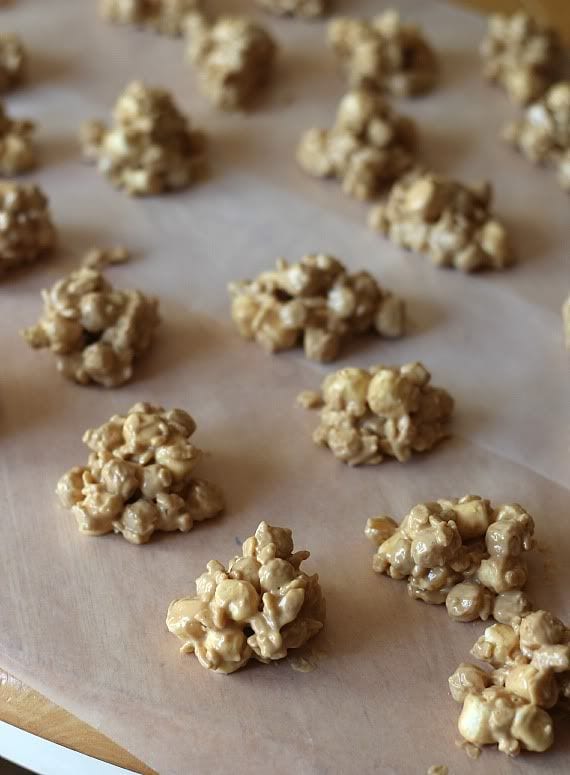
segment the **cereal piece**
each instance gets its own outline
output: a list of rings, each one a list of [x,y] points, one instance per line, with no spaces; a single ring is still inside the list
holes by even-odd
[[[395,183],[385,201],[374,207],[370,214],[370,227],[386,235],[399,246],[427,254],[435,265],[460,269],[467,272],[483,269],[504,269],[514,261],[505,228],[491,213],[492,189],[488,183],[478,187],[465,185],[430,172],[414,170]]]
[[[513,623],[531,610],[531,606],[526,593],[520,590],[511,590],[497,595],[493,605],[493,618],[498,622],[504,624],[513,625]]]
[[[396,579],[407,579],[409,596],[434,604],[446,604],[450,618],[459,621],[486,620],[496,609],[503,619],[515,623],[528,609],[527,597],[518,590],[512,591],[515,579],[522,587],[526,580],[526,567],[522,554],[532,548],[533,519],[516,504],[492,507],[489,501],[472,494],[459,499],[446,499],[416,505],[398,526],[390,517],[369,519],[364,533],[376,546],[372,569]],[[351,400],[352,414],[358,417],[361,407],[345,388],[337,397],[336,411],[341,410],[341,401]],[[513,632],[511,627],[501,624],[487,630],[489,637]],[[491,653],[494,647],[485,641],[480,644],[477,656]],[[525,572],[513,579],[511,575],[514,564]],[[493,563],[494,574],[482,572],[485,563]],[[497,590],[507,586],[511,591],[497,595]]]
[[[48,200],[39,187],[31,185],[27,186],[9,182],[0,182],[0,275],[6,270],[34,261],[52,252],[56,242],[56,231],[52,222],[48,206]]]
[[[315,18],[324,15],[328,8],[329,0],[256,0],[260,7],[277,15],[284,16],[296,16],[306,18]]]
[[[300,563],[309,557],[308,551],[294,552],[291,531],[261,522],[254,535],[242,543],[242,556],[235,556],[226,568],[215,559],[207,564],[207,571],[196,580],[197,596],[174,600],[169,607],[166,621],[168,629],[182,641],[181,653],[195,653],[202,666],[219,673],[229,674],[241,668],[252,658],[265,663],[285,657],[290,649],[297,649],[321,630],[325,619],[325,605],[317,574],[310,576],[300,569]]]
[[[109,129],[100,121],[90,121],[81,126],[80,141],[86,159],[97,164],[99,171],[107,176],[115,187],[124,188],[129,195],[149,195],[186,188],[199,177],[205,167],[205,134],[192,128],[187,118],[181,113],[168,92],[162,89],[146,87],[143,83],[136,81],[131,83],[119,97],[114,110],[115,126]]]
[[[403,302],[388,291],[382,288],[370,274],[363,271],[351,275],[341,262],[327,254],[305,255],[298,263],[289,265],[283,258],[277,261],[276,269],[261,273],[255,280],[230,283],[229,288],[232,299],[232,317],[239,332],[246,339],[254,340],[269,352],[276,352],[295,347],[302,341],[306,357],[321,362],[332,361],[337,357],[343,343],[352,337],[371,331],[385,337],[397,337],[404,333],[405,311]]]
[[[101,270],[110,265],[114,265],[124,263],[128,261],[130,256],[126,248],[119,246],[114,248],[108,249],[93,248],[86,253],[81,263],[82,266],[90,269]]]
[[[241,110],[249,107],[272,76],[277,47],[273,39],[263,27],[245,18],[236,16],[222,16],[210,25],[199,13],[188,17],[185,27],[188,40],[187,56],[190,62],[196,66],[200,85],[205,95],[219,108],[227,110]]]
[[[351,87],[369,87],[399,97],[421,94],[432,90],[437,80],[438,66],[436,55],[417,25],[402,23],[397,10],[389,9],[368,22],[349,18],[337,18],[330,22],[328,29],[328,42],[344,69]]]
[[[27,71],[27,56],[23,45],[21,41],[16,35],[10,34],[0,34],[0,93],[4,93],[21,84],[25,79]]]
[[[558,169],[558,178],[561,186],[570,193],[570,169],[566,170],[570,156],[570,81],[562,81],[550,87],[543,98],[527,107],[522,118],[507,125],[503,131],[503,138],[532,162],[536,164],[548,164]]]
[[[469,693],[480,692],[490,685],[491,679],[489,674],[477,666],[467,663],[461,663],[453,674],[448,680],[449,688],[453,698],[457,702],[463,702]]]
[[[297,148],[297,161],[305,172],[315,177],[339,179],[346,194],[361,200],[373,199],[413,165],[416,142],[416,131],[414,122],[409,118],[396,114],[381,96],[365,89],[356,89],[346,94],[339,104],[335,124],[328,130],[313,128],[305,132]]]
[[[42,291],[44,306],[43,315],[36,324],[21,333],[33,349],[49,348],[55,355],[57,369],[67,378],[83,385],[94,383],[113,388],[128,381],[133,374],[133,363],[150,347],[155,329],[159,322],[158,300],[135,290],[115,290],[98,269],[82,266],[54,284],[51,289]]]
[[[453,398],[444,390],[430,386],[430,373],[419,363],[410,363],[400,367],[378,365],[370,369],[344,368],[326,377],[322,384],[321,393],[324,405],[320,414],[320,424],[312,436],[316,445],[328,447],[338,459],[352,466],[364,464],[371,465],[381,463],[385,456],[393,456],[401,463],[409,460],[413,452],[427,451],[448,435],[447,424],[453,409]]]
[[[28,171],[36,166],[36,154],[31,135],[35,128],[34,123],[28,120],[14,120],[9,117],[2,102],[0,102],[0,174],[9,176]]]
[[[185,23],[188,16],[199,11],[199,0],[101,0],[100,7],[101,16],[109,22],[119,24],[128,24],[149,27],[159,33],[174,37],[181,36],[184,32]]]
[[[542,25],[523,11],[519,11],[511,16],[496,14],[490,17],[486,35],[481,44],[480,51],[483,62],[483,74],[486,79],[501,86],[508,94],[511,100],[518,104],[526,104],[541,97],[549,86],[559,75],[561,68],[561,42],[555,30]]]
[[[563,690],[570,672],[570,632],[562,622],[546,611],[541,610],[515,617],[513,625],[497,624],[488,627],[471,650],[473,655],[491,664],[495,669],[488,673],[473,665],[461,664],[448,681],[454,700],[464,703],[457,727],[465,740],[477,746],[497,743],[500,750],[510,755],[517,755],[521,749],[541,752],[547,750],[553,743],[553,722],[546,710],[553,708],[563,696]]]
[[[112,532],[121,533],[125,539],[134,544],[146,544],[155,530],[188,532],[197,522],[217,516],[224,508],[223,495],[216,485],[193,477],[193,470],[203,453],[189,441],[197,426],[192,417],[181,409],[167,410],[142,401],[134,405],[125,416],[115,415],[99,428],[87,430],[82,441],[92,450],[86,466],[71,468],[58,482],[57,493],[63,506],[72,510],[81,533],[96,536]]]

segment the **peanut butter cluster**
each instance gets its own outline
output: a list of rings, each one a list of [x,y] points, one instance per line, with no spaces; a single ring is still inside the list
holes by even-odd
[[[71,509],[81,533],[97,536],[113,532],[122,534],[125,539],[134,544],[147,543],[155,530],[188,532],[198,522],[217,516],[224,508],[223,495],[217,486],[193,476],[194,469],[203,453],[189,441],[197,427],[194,419],[182,409],[165,410],[149,403],[140,402],[131,407],[126,416],[115,415],[99,428],[87,430],[83,436],[83,441],[91,451],[86,466],[71,468],[58,482],[57,493],[63,506]]]
[[[43,313],[37,324],[23,331],[22,335],[33,349],[48,348],[56,357],[56,367],[66,378],[83,385],[94,383],[107,387],[115,387],[128,381],[132,377],[134,361],[149,349],[159,319],[157,298],[145,296],[141,291],[114,289],[97,268],[83,266],[55,283],[51,289],[42,291],[44,306]]]
[[[315,18],[324,15],[328,8],[329,4],[329,0],[257,0],[257,4],[262,8],[275,14],[283,16],[287,15],[308,18]]]
[[[297,150],[297,160],[303,170],[314,177],[339,179],[346,194],[361,200],[371,200],[413,166],[416,143],[416,129],[413,120],[395,113],[382,96],[361,88],[347,93],[340,102],[335,123],[331,129],[312,128],[304,133]]]
[[[453,620],[465,622],[492,617],[508,624],[529,610],[528,600],[521,590],[527,579],[527,568],[524,553],[533,547],[534,521],[517,503],[493,507],[489,501],[478,496],[467,495],[459,499],[447,499],[415,505],[399,526],[389,517],[372,518],[367,521],[365,534],[377,547],[373,562],[373,570],[396,579],[407,579],[409,596],[433,604],[445,604],[449,615]]]
[[[205,165],[205,134],[192,128],[189,121],[179,110],[170,94],[163,89],[151,88],[136,80],[128,85],[117,101],[113,114],[115,125],[109,129],[102,122],[95,120],[87,122],[81,127],[80,138],[83,152],[87,160],[96,163],[100,172],[106,175],[115,187],[124,189],[130,195],[150,195],[186,188],[199,177]]]
[[[34,123],[28,120],[21,120],[11,119],[6,112],[4,104],[0,101],[0,175],[16,175],[28,171],[36,166],[36,155],[32,137],[35,127]]]
[[[328,28],[328,42],[346,72],[351,87],[369,87],[398,97],[416,95],[430,91],[437,81],[438,67],[436,55],[417,25],[402,23],[397,10],[389,9],[369,22],[350,18],[338,18],[331,21]]]
[[[23,45],[20,39],[15,34],[0,34],[0,93],[4,93],[14,88],[22,83],[25,79],[27,71],[27,56]]]
[[[374,207],[371,212],[369,222],[371,227],[387,236],[399,246],[427,254],[435,266],[456,268],[466,272],[471,272],[482,269],[500,270],[510,265],[514,259],[505,228],[491,213],[492,187],[487,183],[476,186],[469,186],[431,172],[416,169],[396,182],[385,201]]]
[[[570,192],[570,81],[561,81],[551,87],[541,99],[528,107],[522,118],[507,125],[503,132],[504,139],[511,144],[532,162],[536,164],[550,164],[557,169],[559,182],[563,189]]]
[[[319,425],[312,435],[316,445],[328,447],[339,460],[353,466],[364,464],[372,465],[381,463],[387,455],[394,457],[400,462],[408,461],[414,452],[426,452],[448,435],[447,424],[453,409],[453,398],[444,390],[430,385],[430,374],[421,363],[408,363],[401,367],[378,365],[368,370],[356,368],[344,368],[327,376],[323,382],[320,394],[304,393],[298,399],[307,408],[321,407]]]
[[[302,341],[306,357],[321,362],[329,362],[337,357],[343,343],[353,336],[373,331],[384,337],[396,337],[404,334],[405,310],[403,301],[381,287],[371,275],[363,271],[351,275],[340,261],[326,254],[306,255],[298,263],[290,264],[282,259],[278,260],[275,270],[263,272],[253,281],[243,281],[230,284],[229,289],[232,299],[232,318],[240,334],[247,339],[254,340],[270,353],[295,347]]]
[[[211,24],[200,14],[189,16],[185,26],[188,41],[187,58],[197,69],[201,89],[214,105],[224,110],[240,110],[249,107],[272,76],[277,47],[273,39],[263,27],[243,17],[222,16]]]
[[[499,750],[513,757],[523,750],[542,752],[550,748],[553,742],[553,720],[547,711],[555,707],[559,701],[570,699],[570,631],[561,621],[545,610],[538,610],[516,618],[511,625],[495,624],[487,628],[470,653],[475,657],[490,664],[494,669],[488,672],[473,664],[462,663],[448,680],[452,697],[463,706],[458,722],[458,729],[463,738],[475,747],[497,744]]]
[[[168,629],[182,641],[181,653],[195,653],[202,666],[219,673],[229,674],[241,668],[252,658],[265,663],[285,657],[290,649],[299,648],[321,630],[325,620],[325,604],[317,574],[309,576],[299,568],[311,554],[303,549],[294,553],[291,529],[274,527],[264,521],[259,524],[255,533],[242,544],[242,555],[233,557],[227,568],[214,559],[207,564],[207,571],[196,580],[196,596],[174,600],[169,606],[166,622]]]
[[[512,101],[518,104],[526,104],[541,97],[553,81],[560,76],[561,62],[561,43],[555,30],[542,25],[522,10],[510,16],[495,14],[490,17],[486,35],[481,44],[480,51],[483,62],[483,74],[486,79],[501,86],[508,94]]]
[[[100,14],[109,22],[120,24],[129,24],[148,27],[159,33],[174,37],[181,36],[184,31],[184,25],[188,15],[197,12],[199,8],[199,0],[100,0]]]
[[[56,231],[51,219],[47,198],[39,187],[33,185],[27,186],[9,182],[0,182],[0,276],[4,270],[11,269],[36,260],[52,252],[56,242]]]

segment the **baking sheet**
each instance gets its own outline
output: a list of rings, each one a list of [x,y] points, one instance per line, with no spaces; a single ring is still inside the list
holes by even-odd
[[[421,122],[424,158],[442,171],[467,179],[491,178],[497,190],[497,213],[509,224],[521,262],[509,272],[471,276],[433,269],[425,258],[402,252],[365,228],[367,207],[344,198],[338,186],[306,178],[291,161],[296,141],[305,127],[330,124],[344,84],[323,44],[323,25],[265,18],[284,49],[275,86],[256,113],[246,116],[218,115],[199,94],[179,42],[98,22],[94,2],[21,0],[2,14],[2,28],[22,34],[33,56],[32,84],[7,100],[12,113],[37,119],[44,164],[35,176],[48,193],[61,235],[61,250],[55,258],[5,279],[0,285],[0,518],[1,522],[0,665],[101,730],[164,775],[233,771],[288,773],[424,773],[431,764],[446,763],[452,772],[511,772],[512,763],[492,750],[473,763],[454,745],[459,707],[448,694],[446,681],[485,625],[450,623],[444,609],[410,601],[403,583],[376,576],[371,569],[372,548],[362,535],[366,517],[382,512],[400,517],[417,501],[474,491],[499,502],[520,501],[535,516],[541,550],[533,557],[531,591],[535,601],[569,621],[568,357],[563,348],[559,308],[569,288],[568,201],[549,172],[536,171],[497,140],[498,128],[515,112],[503,95],[480,82],[476,48],[485,24],[479,17],[440,3],[414,0],[393,3],[423,24],[443,58],[443,81],[435,94],[400,106]],[[57,506],[53,490],[60,474],[86,457],[80,434],[141,399],[186,408],[198,419],[197,444],[212,453],[200,472],[225,488],[228,514],[185,535],[163,535],[141,549],[113,536],[93,540],[77,534],[73,518]],[[169,600],[193,592],[193,580],[212,557],[226,562],[261,519],[293,528],[297,547],[312,550],[306,569],[319,571],[328,604],[328,624],[314,644],[325,653],[314,673],[296,673],[288,663],[250,667],[227,678],[207,673],[193,657],[179,657],[177,641],[165,630],[164,619]],[[281,255],[293,260],[313,250],[334,252],[354,270],[366,268],[409,301],[411,332],[403,341],[359,341],[340,363],[327,367],[307,363],[299,351],[270,358],[232,331],[225,288],[228,280],[253,276]],[[39,290],[71,268],[83,248],[120,242],[137,252],[131,264],[109,270],[111,281],[159,294],[164,320],[156,346],[139,368],[134,383],[114,391],[81,388],[61,381],[48,354],[30,351],[16,333],[39,313]],[[405,466],[392,462],[368,469],[347,469],[309,440],[317,415],[294,408],[296,393],[316,386],[332,367],[421,359],[457,400],[453,439]],[[179,102],[211,134],[211,177],[185,194],[133,201],[80,162],[74,135],[81,120],[107,116],[119,91],[134,77],[171,88]],[[567,720],[560,719],[553,751],[518,758],[517,772],[565,773],[570,749]],[[371,15],[376,1],[339,2],[339,10]],[[248,5],[227,0],[225,9]]]

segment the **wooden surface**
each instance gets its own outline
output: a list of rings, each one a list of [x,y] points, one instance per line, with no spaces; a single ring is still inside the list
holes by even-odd
[[[13,677],[0,670],[0,719],[39,736],[89,755],[146,775],[153,775],[153,771],[133,756],[91,727],[29,688]],[[510,12],[522,7],[537,17],[554,25],[564,34],[566,40],[570,41],[570,0],[455,0],[459,3],[486,11]]]

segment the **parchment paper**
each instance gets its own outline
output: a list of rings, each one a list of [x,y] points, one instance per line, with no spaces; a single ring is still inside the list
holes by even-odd
[[[471,277],[433,268],[420,256],[404,253],[365,228],[367,208],[344,197],[338,186],[308,179],[293,164],[293,150],[303,128],[330,124],[344,84],[323,44],[324,25],[264,18],[284,48],[274,90],[251,116],[217,115],[197,91],[180,42],[101,23],[92,2],[22,0],[2,14],[2,28],[20,32],[33,55],[32,85],[8,100],[12,112],[38,120],[44,165],[35,177],[50,195],[63,246],[56,258],[5,279],[0,286],[0,491],[1,549],[0,664],[117,741],[161,773],[424,773],[431,764],[446,763],[452,772],[512,772],[513,764],[493,750],[475,764],[454,746],[459,708],[448,694],[446,681],[485,626],[450,623],[445,610],[409,600],[404,583],[377,576],[371,570],[372,549],[362,535],[365,518],[381,512],[401,516],[417,501],[474,491],[497,501],[521,501],[536,518],[541,549],[532,561],[533,599],[569,621],[568,372],[559,309],[568,289],[568,201],[549,172],[537,171],[497,141],[499,126],[515,112],[503,95],[480,82],[476,50],[484,20],[446,5],[420,0],[393,3],[423,24],[441,54],[444,78],[436,94],[399,106],[421,121],[424,158],[439,169],[465,179],[491,178],[497,190],[497,213],[509,223],[521,262],[509,272]],[[212,453],[201,472],[226,489],[228,514],[185,535],[166,535],[139,549],[114,536],[91,540],[78,534],[72,516],[57,506],[53,491],[60,473],[87,458],[80,434],[141,399],[187,408],[198,420],[197,444]],[[319,570],[328,603],[328,624],[315,645],[326,653],[313,673],[294,672],[288,663],[248,668],[230,677],[211,675],[191,656],[181,657],[163,622],[170,599],[194,592],[193,581],[212,557],[226,562],[261,519],[293,528],[297,547],[311,549],[308,570]],[[333,368],[309,364],[299,352],[270,357],[234,334],[229,317],[226,282],[255,275],[280,255],[295,260],[309,250],[331,251],[354,269],[366,268],[409,300],[412,333],[399,342],[361,341]],[[80,388],[59,378],[49,355],[30,351],[16,333],[38,317],[39,291],[71,267],[84,247],[125,243],[139,254],[132,264],[108,271],[113,283],[158,293],[165,321],[155,346],[128,387],[112,391]],[[310,442],[316,416],[293,407],[296,394],[303,388],[317,388],[326,371],[344,364],[400,363],[419,358],[432,370],[434,384],[448,387],[457,400],[453,439],[404,467],[393,461],[371,469],[348,469]],[[211,135],[211,178],[184,194],[144,200],[130,200],[79,160],[75,138],[80,121],[93,116],[106,118],[119,91],[134,77],[170,87],[178,100]],[[559,720],[552,752],[517,759],[517,772],[568,772],[568,718]],[[371,15],[377,2],[339,2],[339,10]]]

